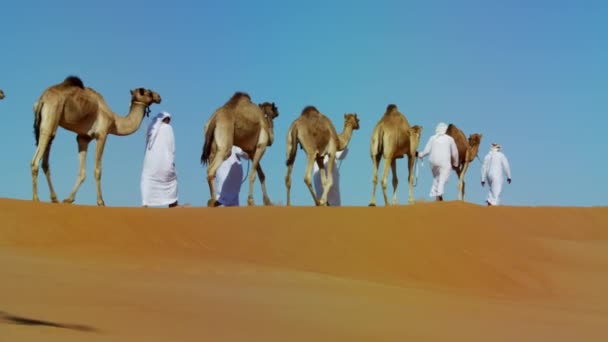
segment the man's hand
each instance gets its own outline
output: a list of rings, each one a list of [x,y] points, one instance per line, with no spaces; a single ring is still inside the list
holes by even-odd
[[[486,186],[485,185],[485,181],[482,181],[481,184],[482,187]]]
[[[508,178],[507,180],[508,184],[511,184],[511,178]]]

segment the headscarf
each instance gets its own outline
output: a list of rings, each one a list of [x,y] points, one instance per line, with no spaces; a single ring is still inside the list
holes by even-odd
[[[154,142],[158,133],[160,125],[163,124],[163,120],[168,117],[170,118],[171,114],[167,112],[160,112],[155,116],[153,120],[149,125],[147,130],[146,143],[147,149],[151,149]]]
[[[437,134],[435,135],[441,135],[446,134],[448,126],[446,123],[442,122],[440,122],[436,127],[435,133]]]
[[[500,145],[496,143],[492,143],[490,150],[492,151],[496,151],[497,152],[501,150],[501,145]]]

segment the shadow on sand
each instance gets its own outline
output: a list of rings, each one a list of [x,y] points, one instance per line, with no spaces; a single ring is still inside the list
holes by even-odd
[[[16,316],[0,311],[0,322],[11,324],[25,325],[32,326],[42,326],[58,328],[74,330],[80,331],[93,332],[98,331],[91,327],[83,325],[59,323]]]

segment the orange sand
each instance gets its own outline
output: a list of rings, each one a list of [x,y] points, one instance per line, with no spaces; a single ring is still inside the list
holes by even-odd
[[[422,203],[410,206],[366,208],[265,207],[148,209],[140,208],[104,208],[0,199],[0,341],[456,341],[608,341],[608,208],[484,207],[460,202]]]

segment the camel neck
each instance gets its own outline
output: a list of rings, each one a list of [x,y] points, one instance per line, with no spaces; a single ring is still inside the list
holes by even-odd
[[[112,130],[109,132],[112,134],[121,136],[133,134],[141,125],[146,108],[146,104],[138,101],[132,101],[129,112],[126,116],[120,116],[115,113],[115,123]]]
[[[352,126],[348,125],[344,125],[343,131],[338,137],[339,142],[338,149],[339,151],[344,150],[347,146],[351,138],[353,130]]]

